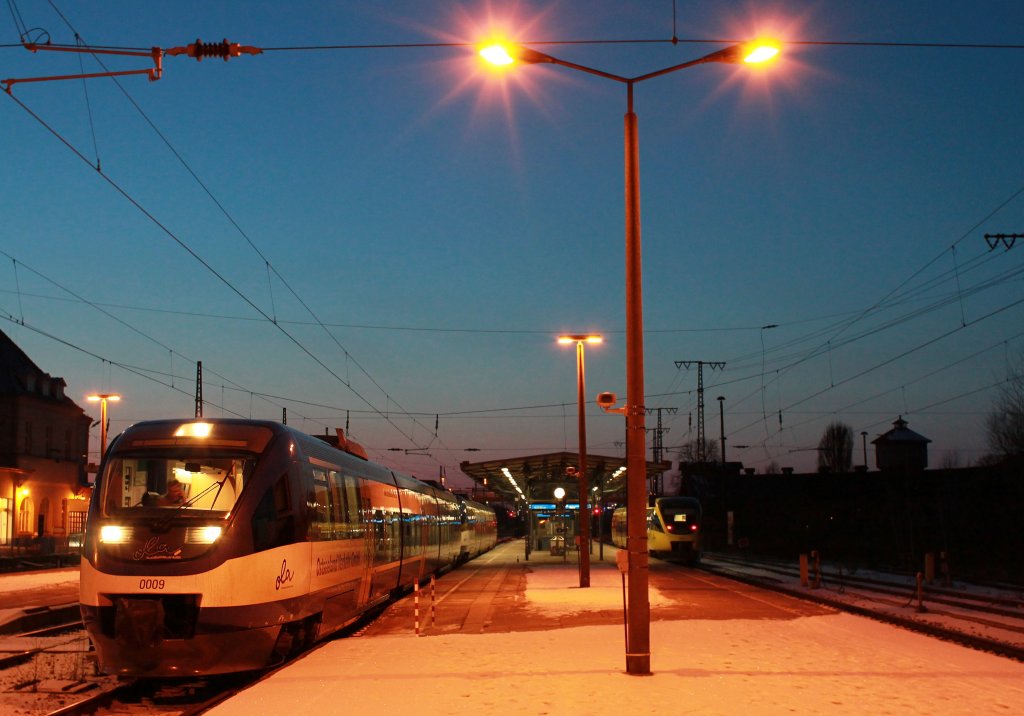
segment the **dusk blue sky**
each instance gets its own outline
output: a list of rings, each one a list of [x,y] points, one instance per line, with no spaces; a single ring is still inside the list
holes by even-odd
[[[642,75],[765,33],[789,42],[780,61],[757,71],[721,64],[703,65],[636,85],[640,133],[647,408],[662,408],[668,452],[697,436],[697,370],[677,369],[676,361],[725,361],[724,370],[704,369],[707,438],[719,439],[719,395],[724,396],[727,457],[761,470],[770,462],[813,471],[819,437],[830,420],[846,422],[857,434],[854,463],[862,462],[861,431],[874,440],[901,415],[931,442],[930,463],[970,464],[986,452],[983,424],[997,391],[1024,351],[1024,241],[990,250],[984,234],[1024,232],[1024,4],[1015,1],[677,2],[674,34],[672,0],[560,2],[19,2],[0,16],[0,79],[103,71],[90,55],[25,51],[19,32],[41,27],[54,43],[161,49],[224,39],[266,49],[263,54],[223,60],[165,57],[163,76],[15,84],[0,100],[0,327],[45,371],[64,378],[76,402],[95,390],[125,395],[111,410],[112,434],[141,419],[192,416],[196,360],[203,363],[205,414],[276,419],[315,433],[346,426],[376,460],[426,478],[457,475],[459,462],[577,449],[574,351],[554,343],[559,332],[600,331],[606,343],[586,349],[589,444],[592,453],[623,455],[623,419],[601,413],[591,399],[602,390],[625,396],[623,173],[623,85],[556,66],[521,66],[499,75],[485,70],[468,45],[501,30],[551,55],[620,75]],[[102,57],[112,71],[150,67],[147,57]]]

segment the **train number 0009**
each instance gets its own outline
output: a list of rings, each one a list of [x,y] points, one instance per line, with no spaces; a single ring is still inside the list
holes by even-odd
[[[163,590],[165,587],[165,579],[141,579],[139,583],[139,588],[142,590]]]

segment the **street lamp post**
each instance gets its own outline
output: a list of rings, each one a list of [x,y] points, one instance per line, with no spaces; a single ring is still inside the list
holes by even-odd
[[[493,45],[480,49],[480,55],[493,64],[509,65],[518,60],[527,64],[553,64],[626,84],[627,104],[624,120],[625,218],[626,368],[627,395],[625,410],[626,427],[628,589],[626,664],[628,673],[634,675],[650,675],[650,608],[648,590],[649,555],[647,548],[646,428],[645,423],[643,356],[641,223],[640,218],[638,127],[634,106],[634,84],[706,63],[764,62],[779,53],[779,44],[763,42],[731,46],[697,59],[631,78],[617,75],[570,62],[521,46]]]
[[[99,457],[101,462],[105,454],[107,442],[107,401],[115,402],[120,401],[121,397],[119,394],[107,393],[109,394],[93,394],[86,397],[89,402],[99,402],[101,411],[100,422],[101,432]]]
[[[584,347],[585,343],[597,344],[603,340],[600,335],[575,334],[559,336],[558,341],[561,345],[576,343],[578,408],[578,437],[579,465],[578,469],[579,511],[579,553],[580,557],[579,568],[579,588],[588,588],[590,584],[590,534],[589,487],[587,473],[587,454],[585,408],[585,380]]]

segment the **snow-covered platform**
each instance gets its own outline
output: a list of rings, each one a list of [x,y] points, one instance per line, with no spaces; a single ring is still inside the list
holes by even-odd
[[[581,589],[575,555],[557,556],[534,552],[526,562],[522,541],[510,542],[437,580],[431,597],[431,585],[393,605],[379,620],[358,635],[331,642],[210,711],[219,716],[277,712],[325,713],[386,712],[509,714],[621,714],[671,712],[711,714],[872,713],[929,714],[1012,713],[1024,710],[1024,663],[976,651],[713,576],[651,561],[651,676],[626,675],[621,573],[615,567],[615,549],[605,545],[603,561],[594,547],[590,588]]]

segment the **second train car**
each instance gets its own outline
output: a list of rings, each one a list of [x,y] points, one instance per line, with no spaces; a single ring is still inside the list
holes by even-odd
[[[366,460],[358,451],[341,449],[282,424],[266,421],[214,419],[149,421],[131,426],[115,439],[104,457],[89,513],[81,566],[80,609],[103,671],[113,674],[158,677],[224,673],[262,668],[282,660],[347,625],[369,609],[433,573],[448,569],[495,546],[496,524],[494,510]]]
[[[699,563],[703,551],[702,540],[702,509],[699,501],[691,497],[655,497],[647,510],[647,524],[648,550],[651,556],[687,562],[692,565]],[[615,510],[612,517],[612,541],[615,546],[625,549],[627,545],[627,507],[622,507]]]

